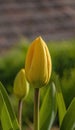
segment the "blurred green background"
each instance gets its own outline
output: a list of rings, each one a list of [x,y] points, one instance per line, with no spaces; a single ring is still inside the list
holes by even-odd
[[[55,75],[58,75],[59,77],[60,82],[63,95],[66,105],[67,108],[71,102],[71,101],[75,95],[75,39],[69,39],[71,40],[59,41],[52,41],[47,43],[52,59],[52,74],[50,82],[51,81],[52,81]],[[9,94],[10,98],[12,101],[13,106],[16,113],[17,113],[17,109],[18,101],[14,95],[13,94],[13,85],[15,77],[17,73],[20,69],[25,67],[25,60],[26,54],[28,47],[31,42],[32,41],[24,40],[26,39],[21,39],[19,43],[14,46],[9,50],[2,53],[1,52],[0,59],[0,80],[6,88],[6,89]],[[23,114],[23,123],[24,129],[26,126],[31,127],[32,127],[33,115],[33,88],[31,88],[29,93],[28,97],[24,103]],[[42,90],[41,98],[41,102],[44,94]],[[45,90],[46,92],[46,88],[47,88],[46,86]]]

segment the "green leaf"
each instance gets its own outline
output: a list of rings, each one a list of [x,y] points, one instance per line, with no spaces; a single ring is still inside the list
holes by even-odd
[[[61,124],[66,112],[66,108],[64,100],[61,89],[60,84],[58,77],[57,75],[55,78],[56,92],[57,105],[59,118],[59,123],[61,127]]]
[[[54,83],[51,84],[53,85],[49,87],[43,100],[43,101],[40,111],[40,130],[50,130],[54,121],[57,111],[56,96],[56,90],[54,84]]]
[[[19,130],[19,126],[14,112],[11,105],[8,95],[4,87],[1,83],[0,81],[0,98],[1,96],[0,101],[0,107],[1,105],[0,110],[0,116],[3,129],[4,130],[11,130],[12,129],[13,130]],[[7,126],[10,126],[11,129],[8,129],[10,128]]]
[[[12,129],[13,130],[12,122],[11,121],[7,108],[2,95],[1,90],[0,93],[0,116],[3,130],[8,130]]]
[[[71,103],[66,113],[62,122],[62,124],[60,130],[75,130],[75,98],[74,98]]]

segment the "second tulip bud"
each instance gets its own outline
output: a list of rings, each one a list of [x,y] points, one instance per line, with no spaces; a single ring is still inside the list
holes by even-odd
[[[20,99],[21,99],[27,96],[29,91],[29,85],[26,79],[25,73],[25,69],[21,69],[18,73],[16,77],[14,82],[14,86],[13,91],[16,96]]]

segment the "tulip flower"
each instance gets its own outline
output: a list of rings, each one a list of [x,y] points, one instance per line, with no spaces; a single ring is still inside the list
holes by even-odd
[[[22,68],[18,73],[15,79],[14,84],[14,90],[13,88],[14,93],[17,97],[21,99],[22,98],[26,97],[28,93],[29,89],[28,83],[26,79],[25,72],[24,68],[23,70]]]
[[[43,39],[40,37],[39,37],[35,39],[30,46],[27,53],[26,60],[25,68],[26,70],[26,77],[29,83],[33,84],[34,87],[38,88],[43,86],[47,84],[49,81],[51,74],[52,66],[51,61],[51,57],[47,46]]]
[[[34,89],[34,130],[39,130],[39,91],[40,87],[41,87],[45,85],[48,83],[51,75],[52,66],[51,61],[51,57],[48,49],[46,44],[42,38],[40,37],[39,37],[35,39],[30,46],[27,53],[25,67],[26,73],[26,77],[29,83],[33,85]]]

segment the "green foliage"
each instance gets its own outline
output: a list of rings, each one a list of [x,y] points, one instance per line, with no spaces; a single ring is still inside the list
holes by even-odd
[[[60,130],[75,130],[75,98],[74,98],[71,103],[64,117]]]
[[[19,126],[15,115],[10,102],[8,95],[2,84],[0,82],[0,117],[3,130],[19,130]]]
[[[40,111],[40,130],[50,130],[52,126],[56,116],[57,111],[56,96],[56,90],[54,85],[52,82],[52,85],[48,87],[47,91],[44,97]]]
[[[60,85],[59,79],[57,75],[55,75],[54,80],[55,78],[54,82],[55,80],[56,89],[56,93],[57,105],[59,118],[59,124],[61,127],[61,124],[66,112],[66,108],[65,104],[62,93]]]
[[[62,78],[61,79],[61,85],[64,98],[67,105],[68,106],[72,100],[73,98],[74,96],[75,98],[75,69],[70,69],[72,70],[64,70],[64,73]]]

